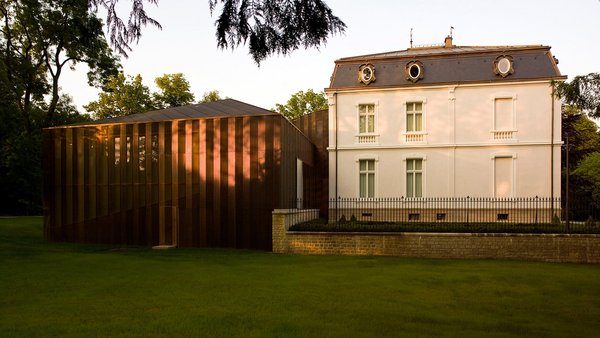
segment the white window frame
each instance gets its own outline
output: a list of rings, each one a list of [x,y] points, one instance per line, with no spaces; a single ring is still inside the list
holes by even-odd
[[[379,114],[379,100],[362,100],[355,103],[356,119],[356,132],[355,136],[357,144],[364,144],[362,143],[371,144],[378,144],[379,130],[378,126]],[[369,132],[361,133],[360,128],[360,116],[361,118],[360,109],[360,105],[372,105],[373,107],[374,122],[373,127],[373,132]]]
[[[402,109],[403,117],[401,118],[402,128],[405,142],[410,143],[426,143],[427,127],[427,98],[423,96],[414,96],[405,98],[402,102]],[[407,105],[410,103],[418,103],[419,101],[422,105],[421,113],[422,117],[422,130],[418,131],[408,131],[408,112]]]
[[[427,155],[420,153],[409,153],[411,154],[406,154],[402,156],[402,160],[404,163],[402,172],[403,176],[402,178],[404,195],[406,195],[407,199],[415,198],[419,198],[426,197],[427,187],[427,178],[426,171],[427,165],[426,167]],[[408,172],[407,169],[407,160],[421,160],[422,162],[421,176],[422,180],[422,197],[408,197],[408,193],[407,189],[406,180]]]
[[[365,102],[363,103],[359,103],[356,105],[357,113],[357,125],[358,135],[374,135],[376,134],[378,129],[377,126],[377,119],[378,121],[377,114],[377,104],[373,102]],[[370,131],[362,132],[361,133],[360,126],[360,120],[361,116],[360,109],[361,106],[373,106],[373,131],[369,132]],[[363,116],[368,116],[372,114],[366,114]],[[368,124],[368,123],[364,124],[367,128]]]
[[[492,113],[491,122],[491,127],[490,131],[492,139],[496,139],[495,138],[496,133],[503,132],[510,132],[512,136],[510,139],[516,139],[516,133],[518,132],[517,125],[517,113],[516,115],[517,107],[517,94],[513,93],[507,93],[503,92],[501,93],[497,93],[490,97],[491,103],[491,109]],[[496,101],[500,99],[512,99],[512,112],[511,116],[512,120],[512,125],[511,129],[498,129],[496,125]]]
[[[378,164],[379,158],[377,155],[369,154],[363,154],[365,155],[360,155],[355,158],[356,166],[356,176],[355,174],[356,180],[356,195],[360,199],[369,199],[377,197],[379,175],[378,174]],[[361,176],[360,163],[361,161],[374,161],[374,168],[372,172],[374,176],[374,180],[373,195],[372,197],[360,197],[360,174]],[[368,185],[367,187],[367,196],[368,194]]]
[[[496,197],[496,190],[495,179],[496,175],[495,170],[495,162],[497,158],[512,158],[512,174],[511,172],[512,178],[512,195],[508,197],[513,197],[518,196],[516,190],[517,186],[516,181],[517,183],[517,154],[512,152],[495,152],[490,155],[491,163],[491,178],[490,182],[491,186],[492,197]]]

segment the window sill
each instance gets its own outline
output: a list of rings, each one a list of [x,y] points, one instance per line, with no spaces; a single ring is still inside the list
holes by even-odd
[[[427,133],[425,132],[406,132],[402,135],[404,135],[404,139],[406,143],[426,143],[427,139]]]
[[[491,135],[491,139],[495,141],[505,141],[509,140],[512,141],[516,141],[516,136],[517,130],[492,130],[490,131]]]
[[[356,135],[357,140],[356,143],[359,144],[378,144],[378,142],[379,134],[360,134]]]

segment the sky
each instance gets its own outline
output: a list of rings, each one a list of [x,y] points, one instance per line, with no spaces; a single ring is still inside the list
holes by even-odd
[[[148,5],[147,12],[163,26],[162,30],[152,27],[146,27],[139,42],[132,45],[133,49],[128,58],[122,58],[121,62],[125,75],[141,75],[145,85],[156,91],[153,79],[164,74],[183,73],[198,101],[203,93],[217,89],[222,97],[226,96],[267,109],[273,108],[276,103],[284,103],[297,91],[310,89],[321,91],[328,87],[335,60],[344,57],[400,50],[410,47],[410,30],[413,29],[413,44],[442,44],[453,26],[453,44],[461,46],[504,45],[546,45],[552,47],[551,51],[559,60],[559,68],[562,74],[571,77],[600,71],[600,0],[495,0],[411,0],[325,0],[330,8],[348,26],[344,34],[330,37],[327,44],[318,49],[298,50],[286,56],[272,56],[256,66],[248,52],[247,46],[240,46],[234,50],[222,50],[217,48],[214,23],[217,15],[211,17],[207,0],[160,0],[157,6]],[[78,65],[74,70],[63,75],[61,87],[63,92],[71,95],[76,105],[84,112],[82,106],[97,99],[100,90],[87,86],[86,66]],[[129,4],[127,0],[120,1]]]

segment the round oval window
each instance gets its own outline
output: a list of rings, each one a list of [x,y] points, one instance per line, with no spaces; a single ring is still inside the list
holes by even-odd
[[[372,75],[372,70],[369,68],[364,68],[362,71],[363,80],[365,81],[369,81],[371,79]]]
[[[409,70],[409,74],[411,78],[416,79],[420,76],[421,70],[419,65],[415,64],[414,64],[410,66]]]
[[[497,65],[498,69],[498,71],[502,74],[507,74],[510,70],[510,60],[507,58],[503,58],[499,60]]]

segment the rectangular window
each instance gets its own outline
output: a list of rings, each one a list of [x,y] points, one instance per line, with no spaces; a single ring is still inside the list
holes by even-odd
[[[375,104],[359,104],[359,134],[371,133],[375,132]]]
[[[422,159],[406,159],[406,181],[407,197],[423,197],[423,190],[422,178],[423,172],[422,163]]]
[[[513,130],[513,98],[497,98],[494,102],[494,129],[498,131],[503,130]]]
[[[513,193],[512,189],[513,183],[513,172],[512,168],[513,164],[512,161],[514,160],[510,157],[497,157],[494,161],[494,173],[495,197],[512,197]]]
[[[422,110],[423,106],[423,102],[407,102],[406,105],[406,123],[407,121],[406,130],[408,132],[418,132],[423,131],[423,112]]]
[[[374,198],[375,178],[375,160],[359,160],[359,183],[360,189],[359,196],[362,198]]]

